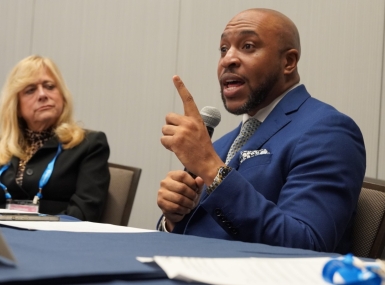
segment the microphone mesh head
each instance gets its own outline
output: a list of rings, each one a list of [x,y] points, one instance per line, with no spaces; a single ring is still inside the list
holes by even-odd
[[[214,128],[220,123],[221,119],[221,115],[218,109],[214,107],[208,106],[206,106],[201,109],[200,114],[206,126],[213,128]]]

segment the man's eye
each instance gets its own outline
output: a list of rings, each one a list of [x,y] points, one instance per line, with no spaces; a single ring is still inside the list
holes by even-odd
[[[244,47],[244,49],[250,49],[254,46],[251,44],[245,44]]]
[[[220,47],[220,52],[223,53],[227,52],[228,48],[227,50],[227,47]]]

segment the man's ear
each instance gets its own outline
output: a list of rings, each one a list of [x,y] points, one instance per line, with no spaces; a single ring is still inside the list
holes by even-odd
[[[287,75],[291,74],[296,70],[299,59],[299,54],[298,50],[294,49],[289,49],[291,50],[286,51],[284,57],[285,59],[284,64],[285,62],[284,69],[284,74]]]

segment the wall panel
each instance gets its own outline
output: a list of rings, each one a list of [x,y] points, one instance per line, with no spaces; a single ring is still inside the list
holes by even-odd
[[[1,65],[0,70],[0,84],[2,88],[6,77],[10,71],[11,68],[22,58],[30,54],[31,48],[31,33],[33,21],[33,17],[34,1],[13,0],[11,1],[0,1],[0,51],[1,49],[0,58]]]
[[[383,54],[382,45],[384,34],[384,0],[368,3],[364,1],[317,1],[317,6],[307,18],[302,18],[300,23],[303,31],[302,36],[305,46],[301,68],[302,78],[314,96],[329,103],[353,118],[360,127],[364,137],[367,153],[367,167],[366,176],[376,177],[377,170],[378,145],[382,68],[382,60]]]
[[[143,170],[130,222],[130,226],[154,228],[161,211],[156,207],[156,198],[159,182],[168,171],[172,155],[162,147],[159,141],[165,114],[173,109],[173,87],[171,78],[175,71],[176,59],[179,1],[128,1],[124,0],[60,1],[37,0],[33,39],[33,52],[50,56],[57,61],[63,72],[75,99],[76,115],[86,128],[101,130],[107,134],[111,150],[110,161],[139,167]]]

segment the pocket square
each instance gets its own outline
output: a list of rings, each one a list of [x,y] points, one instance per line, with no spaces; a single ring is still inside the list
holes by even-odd
[[[244,162],[245,160],[259,155],[269,154],[271,153],[267,150],[265,149],[262,149],[258,150],[249,150],[241,151],[240,156],[240,163]]]

